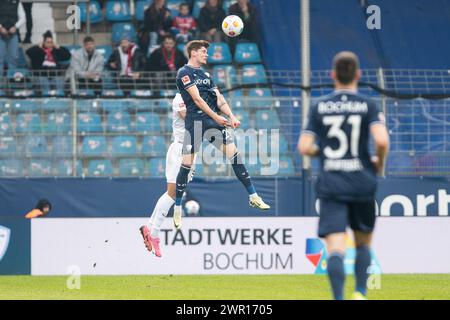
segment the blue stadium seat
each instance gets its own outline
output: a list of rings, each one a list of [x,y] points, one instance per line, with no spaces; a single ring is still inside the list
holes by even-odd
[[[161,96],[167,98],[171,98],[172,100],[174,96],[175,96],[177,92],[176,90],[171,90],[165,89],[167,90],[161,90],[160,93]]]
[[[90,5],[90,22],[91,24],[95,24],[103,21],[103,16],[101,7],[99,2],[95,0],[91,0]],[[78,4],[80,8],[80,20],[83,24],[87,22],[87,7],[86,3],[82,2],[80,3],[78,3]]]
[[[165,166],[166,162],[165,158],[159,157],[161,158],[154,158],[149,161],[149,166],[148,171],[151,177],[163,177],[165,174]]]
[[[163,124],[163,132],[165,133],[172,134],[173,130],[172,124],[173,120],[173,114],[168,112],[167,117],[164,117]]]
[[[108,114],[107,121],[107,130],[110,132],[129,132],[131,129],[131,117],[129,113],[124,111],[118,111]]]
[[[234,114],[239,121],[241,122],[241,126],[239,128],[246,130],[246,129],[250,128],[250,116],[248,111],[238,109],[234,111]]]
[[[237,84],[237,77],[236,68],[232,65],[217,65],[213,67],[213,78],[216,85],[220,87],[231,87]]]
[[[30,159],[28,167],[28,175],[31,176],[36,177],[51,176],[52,174],[52,168],[53,168],[51,163],[49,160],[39,159]]]
[[[232,58],[230,49],[227,43],[222,42],[220,43],[211,43],[208,49],[208,63],[213,64],[229,64],[232,62]]]
[[[140,90],[132,90],[130,93],[130,97],[150,97],[154,94],[153,93],[152,91],[147,89],[143,90],[139,89]]]
[[[236,46],[234,58],[235,62],[241,64],[259,63],[261,62],[261,58],[258,47],[256,43],[238,43]]]
[[[128,101],[124,100],[116,99],[102,99],[101,102],[102,109],[106,112],[126,111],[127,110],[129,106]]]
[[[131,21],[131,17],[130,6],[128,1],[112,0],[108,0],[106,3],[106,20],[109,21],[113,22],[126,21]]]
[[[135,17],[137,21],[144,21],[145,13],[145,12],[152,2],[152,0],[137,0],[136,2]]]
[[[101,105],[100,101],[95,100],[91,100],[79,99],[81,100],[76,100],[76,105],[78,113],[79,112],[86,112],[97,111],[100,109]]]
[[[183,0],[167,0],[166,3],[166,5],[171,12],[172,19],[178,15],[179,10],[179,6],[180,4],[186,2]]]
[[[0,113],[0,137],[7,135],[12,133],[13,127],[13,126],[10,115],[6,112],[4,113]]]
[[[125,96],[123,90],[117,89],[105,89],[104,91],[103,89],[101,95],[104,97],[115,97],[120,98]]]
[[[16,118],[16,132],[19,133],[36,133],[41,131],[41,119],[39,115],[38,114],[30,113],[21,113],[23,114],[19,114]]]
[[[136,132],[147,133],[159,133],[162,131],[159,116],[157,115],[158,114],[145,112],[146,113],[137,113],[136,116],[136,122],[135,128]]]
[[[18,112],[36,112],[40,111],[40,103],[39,101],[31,100],[13,100],[11,103],[12,109],[13,111]]]
[[[76,95],[82,97],[87,97],[94,98],[96,95],[94,91],[95,90],[89,89],[77,89],[76,91]]]
[[[99,45],[101,46],[97,46],[96,49],[98,51],[102,54],[106,62],[108,60],[112,53],[113,49],[111,45]]]
[[[4,113],[3,112],[9,111],[10,107],[10,105],[8,101],[6,100],[0,100],[0,113]]]
[[[21,161],[20,160],[12,159],[2,159],[4,160],[0,160],[0,176],[5,177],[10,177],[14,176],[15,177],[19,176],[23,176],[23,166]]]
[[[6,92],[4,90],[0,89],[0,97],[5,97],[6,96]]]
[[[70,114],[66,113],[52,113],[48,115],[48,119],[45,126],[43,126],[43,131],[47,133],[66,133],[70,132],[72,127],[71,118]]]
[[[148,155],[153,157],[164,156],[166,153],[167,147],[166,142],[163,136],[145,136],[142,143],[142,151],[141,149],[142,154]]]
[[[137,141],[135,136],[117,136],[112,139],[112,155],[116,157],[119,156],[128,156],[135,155],[137,152]]]
[[[60,112],[62,111],[66,111],[70,109],[70,102],[67,100],[51,98],[49,99],[44,99],[41,104],[41,109],[45,111],[56,111]]]
[[[270,89],[264,88],[255,88],[249,90],[248,95],[249,99],[248,100],[248,107],[251,108],[265,108],[272,107],[273,103],[273,98]]]
[[[111,161],[107,160],[90,160],[88,166],[87,175],[90,176],[98,177],[103,176],[111,176],[113,172]]]
[[[119,22],[121,23],[114,23],[112,27],[112,37],[111,39],[113,43],[118,43],[123,35],[126,35],[131,38],[133,42],[137,42],[137,33],[135,28],[133,24],[129,23],[125,23]]]
[[[147,111],[153,110],[157,106],[157,102],[154,100],[144,99],[137,99],[139,100],[130,101],[129,108],[132,112]]]
[[[83,134],[87,133],[102,132],[103,128],[100,115],[96,113],[79,113],[78,116],[78,129],[77,131]]]
[[[88,137],[84,137],[82,144],[82,154],[85,156],[104,156],[107,152],[108,151],[106,139],[104,136],[86,136]]]
[[[159,99],[154,101],[156,102],[155,106],[158,110],[162,112],[167,111],[173,110],[172,109],[172,99]]]
[[[129,158],[125,159],[121,159],[119,162],[119,175],[122,176],[140,176],[144,175],[144,164],[142,160],[140,159]]]
[[[226,100],[229,102],[233,110],[237,108],[237,109],[244,108],[245,102],[245,101],[242,89],[238,89],[226,94],[225,95]]]
[[[245,84],[250,84],[267,83],[267,77],[266,79],[265,68],[261,65],[257,64],[255,65],[244,65],[242,69],[242,83]]]
[[[60,159],[62,160],[58,160],[55,164],[56,170],[56,175],[62,177],[69,177],[74,176],[73,167],[73,161],[68,159]],[[83,172],[82,164],[80,160],[77,160],[76,165],[76,176],[80,176],[84,173]]]
[[[9,136],[1,136],[0,134],[0,156],[3,157],[9,157],[15,155],[15,154],[17,150],[16,142],[14,138]]]
[[[206,1],[207,0],[195,0],[192,12],[193,16],[197,19],[198,19],[201,10],[204,5],[205,5]]]
[[[255,125],[256,129],[268,129],[266,130],[275,129],[279,129],[280,127],[280,122],[279,117],[276,111],[272,110],[260,110],[255,113]]]
[[[73,141],[72,137],[68,136],[54,136],[52,142],[52,155],[56,156],[63,157],[69,156],[73,154]]]
[[[43,156],[47,155],[48,151],[48,146],[47,139],[43,136],[32,135],[30,136],[26,136],[23,141],[24,151],[27,157],[28,156]]]
[[[42,92],[42,96],[45,97],[64,97],[65,95],[63,90],[53,89],[49,89],[51,90],[43,90]]]

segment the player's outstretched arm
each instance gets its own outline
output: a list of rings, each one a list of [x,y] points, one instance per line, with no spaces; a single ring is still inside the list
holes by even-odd
[[[305,132],[301,134],[298,145],[298,149],[299,153],[306,156],[310,156],[314,157],[319,155],[319,148],[315,143],[315,136],[309,132]]]
[[[232,112],[231,108],[227,102],[224,97],[217,88],[214,90],[217,96],[218,107],[221,111],[224,114],[230,118],[230,121],[233,128],[237,128],[240,124],[240,121],[236,118]]]
[[[194,85],[186,89],[192,98],[195,104],[204,112],[220,125],[225,126],[228,122],[228,120],[220,116],[212,110],[200,95],[199,91],[197,87],[197,86]]]

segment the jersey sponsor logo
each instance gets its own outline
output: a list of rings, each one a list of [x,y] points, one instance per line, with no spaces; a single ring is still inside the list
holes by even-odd
[[[187,84],[191,83],[190,77],[187,75],[186,75],[182,77],[181,80],[183,84],[183,85],[187,85]]]
[[[209,80],[211,79],[197,79],[196,81],[195,79],[195,84],[198,85],[203,85],[201,84],[209,86],[211,81]]]

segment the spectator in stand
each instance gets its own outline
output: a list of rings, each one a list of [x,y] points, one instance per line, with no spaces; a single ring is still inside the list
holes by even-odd
[[[221,24],[226,15],[224,10],[218,0],[208,0],[205,4],[201,11],[198,19],[198,23],[201,34],[201,38],[209,42],[222,42],[225,36],[222,31]]]
[[[229,7],[229,15],[235,15],[239,16],[242,20],[244,24],[244,29],[242,33],[239,37],[235,38],[230,38],[230,44],[231,50],[234,54],[235,47],[238,42],[245,41],[258,43],[257,15],[257,11],[256,7],[247,0],[237,0],[237,2]]]
[[[23,6],[26,18],[26,33],[23,43],[27,43],[27,44],[31,43],[32,30],[33,26],[32,7],[33,3],[31,2],[23,2],[22,4]]]
[[[189,6],[186,2],[179,5],[179,15],[173,19],[172,32],[175,35],[177,43],[186,43],[193,39],[196,31],[197,25],[194,17],[190,14],[189,10]]]
[[[154,0],[154,2],[149,6],[145,12],[144,17],[144,30],[149,33],[149,43],[148,47],[147,56],[149,56],[153,50],[157,48],[159,41],[162,37],[170,34],[170,29],[172,25],[171,16],[170,11],[165,4],[165,0]]]
[[[54,41],[51,31],[44,32],[42,43],[29,48],[26,53],[30,59],[32,67],[39,81],[41,89],[44,93],[53,90],[62,91],[64,88],[64,77],[61,62],[69,60],[71,56],[70,52],[67,48],[58,46]]]
[[[176,42],[173,36],[169,35],[164,37],[161,47],[157,49],[151,54],[148,65],[148,71],[176,71],[187,63],[187,60],[185,56],[181,51],[176,48]]]
[[[136,44],[132,42],[128,35],[124,35],[120,41],[119,47],[115,49],[109,58],[107,64],[107,68],[113,72],[112,77],[118,80],[119,87],[128,95],[129,91],[135,88],[137,84],[142,82],[142,72],[145,71],[146,65],[146,59],[144,54]]]
[[[72,55],[69,71],[75,73],[79,87],[83,89],[92,89],[98,92],[101,91],[101,78],[105,62],[105,59],[102,53],[95,48],[95,40],[90,36],[86,36],[83,41],[83,47],[75,51]]]
[[[0,21],[0,78],[3,74],[5,59],[9,69],[13,69],[17,68],[18,58],[19,42],[18,29],[26,22],[25,13],[22,4],[15,0],[1,0]]]

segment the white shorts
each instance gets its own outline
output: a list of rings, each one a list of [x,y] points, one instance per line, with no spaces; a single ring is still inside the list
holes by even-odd
[[[182,162],[182,150],[183,144],[175,141],[170,144],[166,156],[166,177],[167,183],[176,183],[177,176]]]

